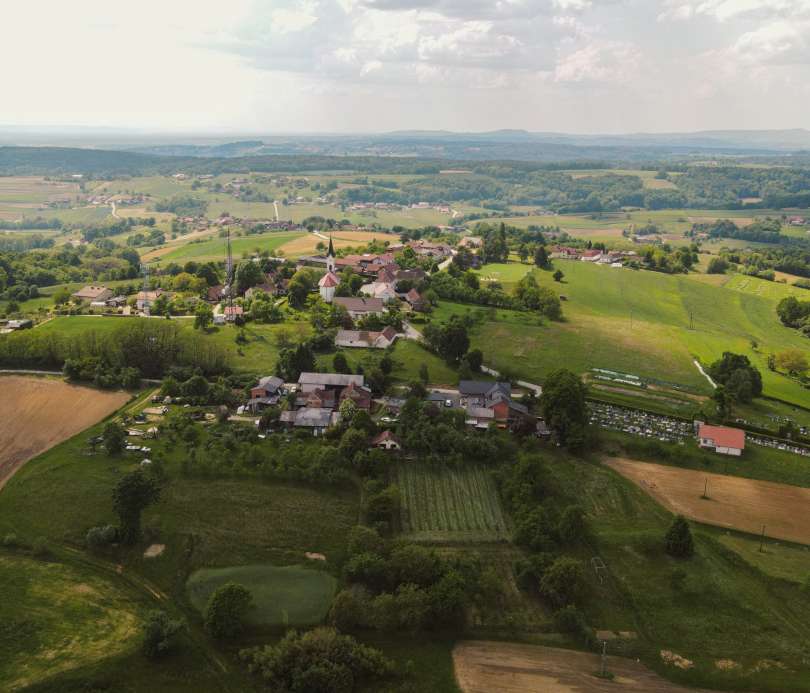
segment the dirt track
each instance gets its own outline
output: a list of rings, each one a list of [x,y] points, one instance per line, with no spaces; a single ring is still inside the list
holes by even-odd
[[[129,394],[122,392],[106,392],[68,384],[59,380],[14,376],[0,378],[0,489],[25,462],[60,442],[91,426],[129,401]]]
[[[594,654],[532,645],[482,641],[460,642],[454,649],[453,657],[457,681],[463,693],[592,693],[607,693],[611,691],[626,691],[632,693],[701,693],[696,689],[687,689],[668,682],[633,660],[608,655],[605,668],[615,676],[612,680],[603,680],[594,675],[600,669],[600,657]]]
[[[759,535],[765,525],[766,536],[810,545],[810,489],[782,484],[640,462],[621,458],[607,458],[605,464],[632,481],[663,505],[674,512],[704,523]],[[701,498],[706,480],[708,480],[708,499]],[[728,463],[734,465],[733,459]]]

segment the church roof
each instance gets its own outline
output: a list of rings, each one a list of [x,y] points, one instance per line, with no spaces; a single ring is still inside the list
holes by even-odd
[[[330,271],[325,274],[319,281],[319,286],[329,288],[333,287],[337,287],[340,283],[340,279],[334,273]]]
[[[335,257],[335,253],[333,245],[332,237],[330,234],[329,241],[329,245],[327,255],[327,257]]]

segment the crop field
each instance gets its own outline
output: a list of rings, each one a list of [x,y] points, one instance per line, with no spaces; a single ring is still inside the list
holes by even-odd
[[[329,610],[337,585],[336,579],[324,571],[297,566],[248,565],[235,567],[202,569],[195,572],[188,578],[187,589],[191,603],[200,613],[204,613],[209,598],[219,587],[229,582],[234,582],[244,586],[250,591],[253,598],[253,607],[248,615],[248,621],[256,625],[292,627],[313,626],[323,622]]]
[[[797,331],[781,326],[775,312],[780,294],[786,291],[801,291],[778,284],[759,288],[768,281],[732,276],[732,287],[714,286],[694,279],[704,275],[674,275],[614,268],[573,261],[558,261],[554,264],[566,274],[563,283],[554,282],[550,273],[519,264],[515,274],[499,265],[493,266],[508,282],[524,271],[533,271],[539,283],[564,296],[564,322],[540,324],[517,312],[483,310],[487,321],[473,330],[473,344],[483,350],[487,364],[510,369],[537,381],[553,368],[566,367],[582,372],[596,366],[676,382],[706,393],[709,387],[693,363],[695,358],[710,364],[726,350],[747,355],[762,373],[765,393],[786,401],[808,404],[810,397],[798,383],[767,369],[767,355],[789,348],[807,349],[806,341]],[[443,301],[434,315],[438,318],[454,313],[481,310]],[[480,272],[484,277],[492,270],[487,266]]]
[[[132,600],[102,579],[79,572],[68,565],[51,561],[41,561],[20,555],[0,554],[0,583],[4,597],[0,602],[0,689],[7,691],[20,690],[65,671],[86,666],[102,659],[120,654],[135,647],[139,629],[139,616]]]
[[[595,675],[600,669],[600,658],[597,654],[525,644],[478,641],[460,641],[453,650],[453,658],[457,680],[463,693],[488,693],[496,690],[502,693],[522,693],[529,691],[548,693],[608,693],[612,691],[623,691],[641,693],[686,693],[691,690],[700,693],[699,689],[682,687],[665,680],[633,659],[610,656],[606,658],[606,670],[614,675],[613,680],[601,679]]]
[[[632,481],[675,514],[680,514],[700,522],[752,534],[761,533],[763,525],[769,537],[810,545],[810,517],[806,512],[810,499],[810,489],[769,482],[616,458],[608,458],[605,464]],[[708,499],[702,498],[707,483]]]
[[[0,399],[0,490],[17,470],[28,460],[60,442],[87,428],[116,410],[129,400],[130,395],[124,392],[107,392],[74,385],[52,379],[5,376],[0,381],[3,393]]]
[[[403,532],[410,539],[416,541],[467,542],[505,541],[510,538],[507,524],[494,482],[484,468],[441,469],[437,470],[407,462],[398,467],[398,484],[402,495],[401,518]]]

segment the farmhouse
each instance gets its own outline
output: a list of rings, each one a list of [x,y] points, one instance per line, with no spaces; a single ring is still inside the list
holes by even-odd
[[[344,307],[347,311],[351,318],[355,319],[369,316],[370,315],[379,315],[385,311],[383,299],[377,298],[351,297],[337,297],[332,300],[334,304]]]
[[[397,336],[396,330],[392,327],[388,326],[381,332],[362,331],[352,330],[339,330],[336,335],[335,340],[335,346],[351,348],[374,348],[383,349],[393,344]]]
[[[371,443],[371,447],[386,450],[388,451],[401,449],[401,444],[397,437],[390,431],[385,430],[372,439]]]
[[[76,301],[85,302],[94,302],[103,303],[114,296],[113,291],[107,287],[101,286],[88,285],[71,295]]]
[[[714,450],[716,453],[734,456],[740,456],[745,448],[745,434],[744,430],[727,427],[706,425],[701,423],[698,429],[698,441],[700,447]]]

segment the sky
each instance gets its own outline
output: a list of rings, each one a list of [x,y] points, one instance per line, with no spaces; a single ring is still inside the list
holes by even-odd
[[[105,0],[28,0],[0,10],[4,30],[0,48],[0,124],[39,127],[79,126],[193,133],[367,133],[406,130],[484,131],[507,128],[577,133],[681,132],[711,129],[778,129],[808,126],[810,109],[810,0],[217,0],[141,0],[137,3]]]

